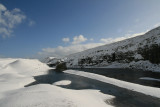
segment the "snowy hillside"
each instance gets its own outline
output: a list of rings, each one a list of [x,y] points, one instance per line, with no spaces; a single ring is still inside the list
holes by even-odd
[[[160,60],[160,27],[158,27],[154,29],[146,33],[147,34],[137,36],[133,38],[128,39],[113,43],[102,46],[87,50],[67,56],[67,60],[64,61],[67,63],[67,67],[71,68],[82,67],[97,67],[124,68],[136,68],[140,69],[156,71],[160,71],[160,64],[159,66]]]
[[[44,59],[41,61],[44,63],[49,63],[54,59],[56,58],[54,57],[48,57]]]
[[[51,67],[55,66],[62,62],[63,62],[63,60],[55,57],[48,57],[46,58],[41,62],[45,63]]]

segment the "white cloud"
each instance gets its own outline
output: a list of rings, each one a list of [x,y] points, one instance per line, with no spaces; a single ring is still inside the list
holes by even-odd
[[[83,51],[87,49],[93,48],[101,45],[104,45],[104,43],[89,43],[87,44],[82,44],[72,45],[64,47],[63,46],[59,46],[55,48],[46,48],[42,49],[42,51],[38,53],[40,58],[44,57],[42,58],[46,57],[51,56],[57,57],[61,57],[75,53]]]
[[[78,35],[80,36],[75,36],[73,39],[72,45],[73,44],[79,44],[86,41],[88,39],[86,38],[82,35]]]
[[[41,50],[43,51],[37,53],[39,54],[35,57],[37,57],[40,59],[44,59],[43,58],[51,56],[56,57],[62,57],[75,53],[79,52],[92,48],[99,46],[100,46],[114,42],[115,42],[126,39],[140,35],[144,34],[145,33],[147,32],[141,32],[143,33],[128,34],[125,35],[127,36],[115,38],[104,38],[106,39],[102,38],[100,41],[102,42],[96,43],[80,44],[71,44],[70,46],[62,47],[64,46],[59,46],[55,48],[45,48]],[[91,38],[90,40],[92,40]]]
[[[73,40],[69,46],[65,46],[65,47],[63,46],[59,46],[55,48],[46,48],[42,49],[42,51],[37,53],[39,54],[35,56],[38,57],[40,59],[42,59],[49,56],[59,57],[63,57],[71,54],[83,51],[87,49],[93,48],[101,45],[104,45],[104,43],[96,43],[80,44],[80,43],[84,42],[88,39],[86,38],[82,35],[77,36],[73,37]],[[70,42],[70,39],[68,38],[62,38],[62,41],[65,42]],[[93,39],[91,38],[90,40],[92,41]]]
[[[6,9],[6,7],[4,5],[0,4],[0,12],[3,11],[7,10]]]
[[[30,19],[28,25],[31,26],[35,25],[35,21],[31,20]]]
[[[90,41],[94,41],[94,39],[92,38],[90,38]]]
[[[69,42],[71,40],[68,38],[62,38],[62,41],[65,42]]]
[[[100,39],[100,41],[106,43],[107,44],[119,41],[130,38],[141,35],[145,34],[147,32],[143,32],[139,33],[131,34],[126,34],[126,35],[122,37],[112,38],[104,38]]]
[[[7,10],[7,8],[2,4],[0,4],[0,32],[1,36],[5,38],[6,37],[10,37],[13,31],[13,30],[16,26],[17,25],[21,23],[22,23],[23,20],[26,19],[26,16],[22,13],[20,9],[16,8],[12,10]]]

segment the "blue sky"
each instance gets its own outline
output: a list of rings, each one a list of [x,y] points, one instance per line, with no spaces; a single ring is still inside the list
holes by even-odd
[[[49,56],[55,56],[59,57],[67,55],[72,53],[81,51],[97,46],[124,39],[138,34],[142,34],[148,30],[160,25],[160,16],[159,12],[160,8],[160,0],[0,0],[0,57],[11,57],[34,58],[39,58]],[[3,24],[1,20],[5,20]],[[8,12],[8,15],[5,14]]]

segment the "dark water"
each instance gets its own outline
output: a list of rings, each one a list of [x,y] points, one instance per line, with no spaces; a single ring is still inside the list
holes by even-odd
[[[95,80],[83,77],[70,74],[64,73],[60,73],[53,71],[55,70],[50,70],[47,75],[35,76],[34,78],[36,81],[30,84],[26,85],[26,87],[29,86],[39,84],[51,84],[58,81],[63,80],[68,80],[72,81],[72,83],[68,85],[64,86],[59,86],[61,87],[69,89],[81,90],[82,89],[96,89],[101,91],[102,93],[112,95],[116,97],[110,101],[107,101],[106,99],[106,103],[108,103],[117,107],[160,107],[160,99],[153,97],[149,96],[136,92],[122,88],[115,86],[114,85],[105,83]],[[157,94],[159,94],[158,92]]]
[[[130,82],[143,85],[149,86],[156,87],[160,88],[160,81],[148,80],[144,80],[138,78],[145,77],[149,77],[157,79],[160,79],[160,73],[156,72],[144,71],[140,70],[124,69],[117,69],[101,68],[95,68],[97,69],[89,68],[88,69],[86,68],[82,69],[77,69],[75,70],[80,70],[82,71],[94,73],[99,74],[104,76],[113,78],[121,80]]]

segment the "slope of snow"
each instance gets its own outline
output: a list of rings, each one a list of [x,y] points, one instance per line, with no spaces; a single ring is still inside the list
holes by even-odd
[[[42,85],[38,85],[20,89],[15,91],[10,92],[8,97],[4,98],[5,99],[0,100],[0,106],[5,107],[45,107],[107,107],[112,107],[109,105],[105,105],[107,104],[103,101],[110,99],[114,98],[114,97],[110,95],[106,95],[101,93],[97,90],[71,90],[58,87],[53,85],[41,84]]]
[[[51,61],[51,60],[55,58],[56,57],[48,57],[43,60],[42,61],[43,63],[47,63]]]
[[[103,65],[98,67],[102,68],[131,68],[138,69],[136,68],[148,71],[159,72],[160,72],[160,64],[152,64],[151,62],[147,61],[136,61],[138,62],[133,61],[129,63],[123,63],[113,62],[112,64],[105,66],[104,67]],[[92,68],[94,68],[93,66]]]
[[[56,63],[62,62],[62,59],[61,59],[54,57],[49,57],[45,58],[42,62],[48,64],[55,64],[56,66]]]
[[[108,55],[112,56],[113,53],[119,53],[132,52],[134,55],[130,57],[134,57],[135,60],[139,60],[138,61],[143,59],[143,57],[138,53],[138,49],[143,48],[147,45],[148,46],[150,46],[154,44],[160,45],[160,27],[158,27],[150,31],[143,35],[137,36],[133,38],[131,38],[117,42],[109,44],[102,46],[97,47],[92,49],[85,50],[85,51],[69,55],[70,56],[67,56],[65,61],[67,65],[68,68],[74,68],[81,67],[81,65],[79,63],[80,60],[83,59],[91,58],[93,62],[99,61],[101,61],[97,63],[99,64],[91,63],[93,64],[88,63],[87,64],[85,60],[85,64],[84,62],[83,67],[92,66],[98,67],[102,66],[105,67],[111,65],[112,65],[112,63],[105,61],[103,57],[106,55]],[[139,69],[138,67],[143,68],[144,65],[140,64],[143,66],[137,66],[138,69]],[[160,65],[158,65],[158,71],[160,71]],[[124,66],[127,67],[129,67],[129,65]],[[133,62],[132,64],[137,64]],[[147,69],[147,70],[151,70],[150,69]],[[153,66],[152,66],[153,68],[155,67]],[[154,70],[155,69],[151,69],[152,70]],[[123,64],[122,62],[121,64]]]
[[[136,62],[134,61],[130,63],[128,64],[130,65],[126,65],[126,67],[131,68],[136,68],[140,69],[147,70],[155,72],[160,72],[160,64],[152,64],[151,62],[147,61],[140,61]]]
[[[32,76],[40,75],[43,74],[47,73],[46,71],[50,69],[48,66],[42,63],[37,60],[23,59],[8,59],[2,58],[4,59],[0,59],[0,86],[4,88],[0,88],[0,98],[3,97],[3,96],[7,91],[17,89],[24,87],[24,85],[28,84],[34,81],[35,81]]]
[[[39,75],[44,73],[43,71],[47,69],[49,69],[49,67],[45,64],[42,63],[35,59],[30,60],[32,59],[0,59],[0,64],[4,62],[4,65],[3,63],[0,69],[3,70],[3,73],[16,73],[21,74],[26,76],[27,75],[33,76],[35,75]]]
[[[52,84],[54,85],[67,85],[71,84],[71,81],[69,80],[60,80],[62,81],[58,81],[54,83]]]
[[[160,98],[160,94],[159,94],[160,92],[160,88],[158,88],[146,86],[141,85],[127,82],[111,78],[96,74],[84,72],[82,71],[69,70],[63,71],[66,73],[77,75],[93,79],[103,82],[115,85],[116,86],[128,89],[134,91],[139,92],[144,94],[149,95]]]
[[[36,85],[28,87],[23,87],[26,85],[30,83],[35,81],[33,77],[39,75],[46,74],[47,72],[50,68],[46,65],[42,63],[37,60],[25,59],[0,59],[0,107],[52,107],[107,107],[105,106],[112,107],[104,102],[107,100],[111,101],[110,100],[114,98],[114,96],[103,94],[97,90],[74,90],[61,88],[54,85],[63,85],[67,83],[67,84],[71,81],[60,81],[56,83],[53,85],[46,84]]]
[[[0,69],[5,68],[3,67],[8,66],[6,65],[12,62],[17,60],[18,59],[6,58],[0,58]]]

